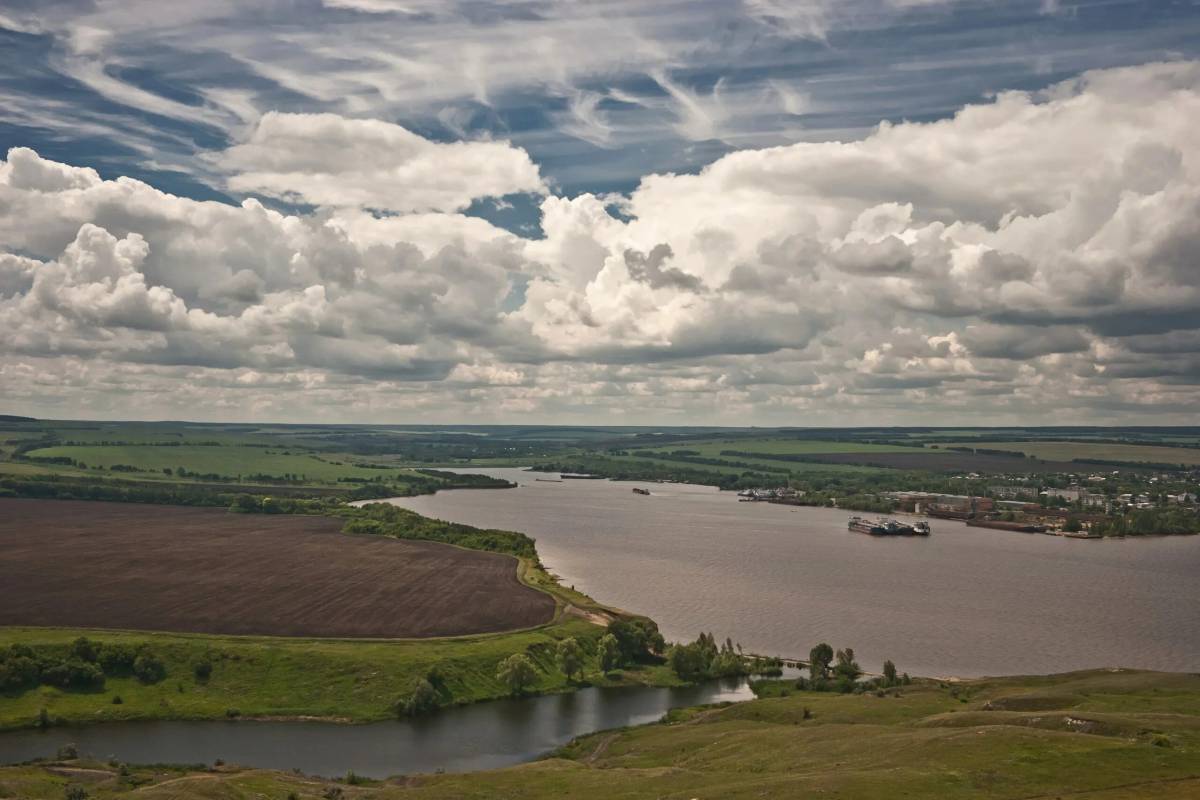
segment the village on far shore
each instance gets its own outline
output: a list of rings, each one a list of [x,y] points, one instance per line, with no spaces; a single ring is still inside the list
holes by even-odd
[[[1194,518],[1200,509],[1200,496],[1194,491],[1177,489],[1181,475],[1175,472],[1148,476],[1114,470],[1108,473],[1014,476],[987,475],[973,472],[952,477],[956,481],[965,481],[980,485],[976,493],[962,494],[917,490],[881,491],[875,498],[891,511],[966,522],[968,526],[1031,533],[1044,533],[1075,538],[1095,538],[1141,532],[1128,529],[1127,521],[1142,512],[1179,510],[1183,519]],[[804,490],[785,486],[739,490],[739,500],[750,502],[767,502],[789,505],[811,505]],[[837,498],[829,498],[833,506],[862,511],[861,503],[840,504]],[[1163,530],[1159,533],[1193,533],[1187,530]]]

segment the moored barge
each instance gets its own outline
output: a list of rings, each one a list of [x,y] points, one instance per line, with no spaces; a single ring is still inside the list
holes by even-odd
[[[965,522],[966,526],[1006,530],[1018,532],[1037,533],[1045,533],[1048,528],[1044,525],[1013,521],[990,519],[970,519]]]

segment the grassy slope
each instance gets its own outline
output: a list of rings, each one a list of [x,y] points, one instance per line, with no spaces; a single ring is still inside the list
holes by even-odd
[[[982,440],[940,446],[963,446],[1012,451],[1051,461],[1068,461],[1076,459],[1098,459],[1116,461],[1200,465],[1200,449],[1102,443],[1054,442],[1045,441],[1029,442],[989,442]]]
[[[505,696],[505,689],[495,676],[497,663],[515,652],[528,652],[540,666],[538,692],[568,689],[568,682],[554,664],[554,644],[571,635],[590,649],[604,629],[573,616],[533,630],[502,634],[427,640],[366,641],[259,637],[231,637],[171,634],[8,628],[0,630],[0,643],[66,644],[82,633],[97,641],[148,644],[166,661],[168,676],[161,683],[146,685],[131,677],[109,678],[102,692],[65,691],[46,686],[0,697],[0,728],[31,726],[44,706],[53,717],[72,723],[138,719],[187,719],[224,718],[230,708],[245,716],[318,716],[359,722],[389,718],[394,701],[409,694],[413,683],[436,665],[457,702],[469,702]],[[205,656],[215,665],[210,679],[197,682],[191,666]],[[660,682],[669,676],[656,672],[628,673],[625,680]],[[116,694],[124,701],[117,706],[111,702]]]
[[[900,696],[884,697],[797,693],[716,709],[672,712],[667,723],[583,737],[554,758],[514,768],[463,775],[427,776],[403,781],[343,787],[346,798],[640,798],[757,798],[827,796],[843,798],[994,798],[1069,797],[1087,800],[1178,799],[1200,796],[1200,675],[1099,671],[1041,678],[991,679],[954,685],[923,684],[904,688]],[[134,777],[148,781],[135,796],[147,798],[205,797],[216,798],[285,797],[320,798],[330,784],[294,774],[232,768],[211,772],[161,769],[134,770]],[[111,767],[73,764],[64,768],[91,767],[96,772],[65,772],[61,767],[31,766],[0,769],[0,797],[60,798],[68,782],[87,783],[91,798],[128,796]]]

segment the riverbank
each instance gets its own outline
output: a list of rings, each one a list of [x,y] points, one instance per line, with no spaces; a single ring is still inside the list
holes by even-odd
[[[539,798],[794,797],[820,794],[852,799],[904,796],[950,798],[1019,798],[1070,793],[1091,800],[1184,799],[1200,793],[1200,676],[1121,670],[1098,670],[1060,675],[973,680],[955,684],[922,681],[881,694],[845,695],[786,690],[789,682],[771,682],[770,697],[731,705],[671,711],[662,723],[586,735],[541,761],[516,767],[465,774],[410,775],[380,781],[343,776],[338,780],[234,766],[140,767],[69,758],[0,769],[0,794],[37,800],[63,797],[69,786],[81,786],[90,798],[242,797],[351,798]]]
[[[132,675],[107,676],[102,690],[73,690],[44,685],[0,695],[0,729],[32,727],[42,724],[87,724],[118,721],[259,719],[314,719],[361,724],[395,717],[395,705],[411,696],[415,684],[436,669],[444,703],[458,705],[509,696],[509,690],[496,676],[497,663],[515,653],[524,653],[534,662],[537,673],[529,693],[569,692],[582,685],[680,685],[678,679],[664,666],[637,667],[606,676],[596,664],[595,645],[605,629],[571,614],[532,631],[426,640],[352,640],[230,636],[85,630],[10,628],[0,629],[0,648],[15,644],[66,651],[77,637],[84,636],[96,644],[150,649],[163,663],[166,677],[149,684]],[[586,655],[583,681],[568,681],[555,662],[556,643],[571,636],[581,643]],[[196,664],[211,664],[211,672],[205,678],[197,677]]]

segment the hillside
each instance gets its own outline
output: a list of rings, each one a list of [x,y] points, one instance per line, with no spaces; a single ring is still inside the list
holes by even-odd
[[[822,796],[842,798],[997,798],[1070,797],[1090,800],[1179,799],[1200,796],[1200,675],[1105,670],[1046,677],[991,679],[951,684],[921,683],[884,696],[819,694],[795,691],[786,681],[763,686],[767,698],[722,708],[675,711],[665,723],[584,737],[546,760],[514,768],[463,775],[432,775],[381,782],[332,782],[296,775],[224,766],[203,772],[159,768],[130,770],[125,776],[105,763],[75,762],[0,769],[0,797],[61,798],[69,783],[85,784],[89,797],[179,798],[184,797],[412,798],[784,798]]]

